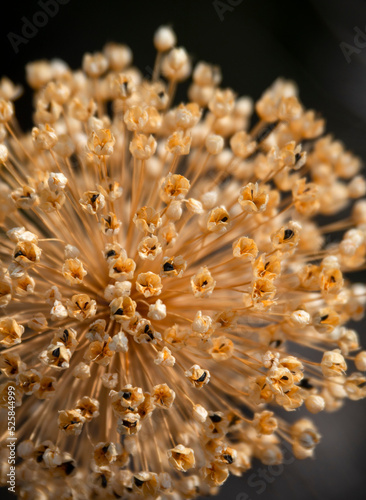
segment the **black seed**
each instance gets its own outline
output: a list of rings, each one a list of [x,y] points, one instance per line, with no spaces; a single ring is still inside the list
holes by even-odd
[[[143,485],[144,481],[139,480],[138,478],[134,477],[134,481],[136,486],[139,487]]]
[[[222,218],[221,221],[222,222],[226,222],[228,220],[228,216],[227,218],[226,216]]]
[[[98,199],[99,195],[100,194],[94,194],[93,196],[92,194],[91,201],[93,203]]]
[[[301,158],[301,154],[299,153],[298,152],[295,156],[295,163],[297,163]]]
[[[305,389],[312,389],[313,387],[313,385],[308,382],[310,381],[306,378],[305,378],[303,379],[302,379],[298,385],[300,386],[298,387],[301,387]]]
[[[233,462],[233,457],[230,455],[229,454],[225,454],[224,456],[223,454],[223,458],[228,464],[232,464]]]
[[[122,317],[123,313],[123,309],[122,308],[118,308],[116,312],[115,311],[115,315],[121,315]]]
[[[284,232],[284,240],[287,240],[293,237],[294,233],[291,229],[286,229]]]
[[[124,420],[123,421],[123,425],[128,428],[131,428],[136,427],[137,423],[138,422],[131,422]]]
[[[275,122],[268,123],[265,127],[260,130],[257,135],[254,139],[257,143],[259,143],[266,139],[275,128],[278,125],[279,121],[275,121]]]
[[[131,392],[124,392],[123,394],[123,398],[126,399],[130,399],[131,395]]]
[[[146,324],[144,329],[144,333],[148,333],[150,329],[150,328],[149,324]]]
[[[102,448],[103,453],[107,453],[109,447],[110,446],[106,445]]]
[[[165,93],[162,91],[161,90],[158,94],[158,96],[160,99],[164,97]]]
[[[68,342],[67,341],[69,338],[69,333],[67,329],[65,329],[63,333],[63,337],[62,337],[64,341],[64,342]]]
[[[214,415],[210,415],[209,417],[212,422],[217,423],[221,421],[222,419],[222,417],[216,414],[212,414]]]
[[[288,380],[288,377],[287,376],[283,376],[282,378],[281,376],[281,380]]]
[[[60,353],[60,349],[58,346],[57,348],[53,350],[52,355],[57,358],[59,357]]]
[[[75,467],[72,462],[65,462],[63,465],[65,472],[65,473],[67,476],[71,474],[75,468]]]
[[[208,284],[207,280],[204,280],[202,284],[202,286],[206,286]]]
[[[169,262],[165,262],[163,266],[164,273],[165,272],[173,271],[174,270],[174,266]]]
[[[320,318],[320,320],[321,322],[326,321],[328,319],[329,315],[327,314],[323,316]]]
[[[236,415],[235,414],[232,418],[232,419],[229,424],[229,427],[235,425],[239,420],[240,422],[240,418]]]
[[[271,342],[270,341],[270,346],[274,345],[272,346],[276,348],[277,348],[281,345],[282,341],[280,340],[275,340]]]
[[[69,160],[71,164],[72,168],[77,169],[78,169],[80,165],[79,160],[76,154],[74,152],[69,158]]]
[[[107,252],[106,255],[107,259],[108,258],[116,255],[116,252],[113,250],[111,250]]]
[[[204,382],[205,378],[206,380],[207,374],[205,371],[197,380],[196,378],[196,382]]]
[[[24,256],[25,255],[21,252],[23,251],[19,251],[14,255],[14,259],[20,256]]]

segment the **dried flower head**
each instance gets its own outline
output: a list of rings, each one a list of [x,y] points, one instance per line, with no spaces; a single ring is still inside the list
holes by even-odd
[[[269,465],[282,463],[281,439],[291,443],[296,458],[311,457],[321,437],[307,417],[290,424],[275,407],[289,411],[302,407],[311,414],[338,408],[346,398],[357,400],[365,396],[366,353],[359,350],[358,334],[345,326],[348,320],[362,318],[366,292],[363,285],[352,285],[346,274],[365,266],[366,242],[366,201],[357,199],[365,194],[365,182],[359,174],[361,162],[330,136],[324,135],[324,121],[302,107],[294,83],[278,79],[254,105],[260,121],[249,129],[252,100],[237,97],[231,89],[220,89],[220,69],[207,63],[197,63],[188,93],[190,102],[174,104],[176,85],[190,75],[191,61],[185,49],[175,47],[176,37],[170,27],[161,27],[153,39],[158,53],[151,81],[146,80],[131,66],[132,52],[125,45],[109,44],[100,53],[84,55],[81,71],[73,71],[65,64],[43,61],[27,65],[28,82],[35,92],[35,128],[23,134],[16,120],[14,101],[21,92],[10,81],[2,79],[0,105],[0,222],[1,226],[0,299],[0,335],[1,403],[4,407],[12,385],[16,410],[19,475],[16,482],[20,498],[190,498],[214,493],[230,474],[245,473],[254,457]],[[352,215],[346,219],[326,221],[352,203]],[[309,348],[301,358],[290,353],[295,343]],[[345,234],[330,244],[324,236],[334,230]],[[7,443],[6,418],[2,419],[1,446]],[[0,478],[6,478],[8,464],[2,457]],[[354,361],[357,372],[347,375],[346,370]]]

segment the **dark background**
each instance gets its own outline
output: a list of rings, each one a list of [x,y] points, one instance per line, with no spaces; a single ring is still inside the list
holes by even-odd
[[[155,54],[152,42],[153,32],[160,24],[171,24],[177,33],[179,45],[184,45],[191,55],[194,61],[203,60],[220,65],[224,76],[222,85],[231,87],[241,95],[250,95],[256,100],[278,75],[293,79],[299,84],[301,98],[305,106],[320,111],[327,119],[328,129],[345,142],[346,146],[366,160],[366,41],[360,40],[365,46],[350,55],[348,62],[339,44],[344,43],[354,46],[354,26],[365,32],[366,18],[366,2],[359,0],[256,0],[207,0],[136,1],[114,0],[64,0],[57,13],[26,43],[19,44],[17,54],[9,40],[9,33],[21,35],[25,19],[32,22],[33,16],[41,10],[37,0],[2,2],[0,32],[1,74],[7,75],[14,81],[24,84],[24,66],[29,61],[42,58],[62,58],[73,68],[79,67],[84,52],[100,50],[107,41],[126,42],[133,50],[135,63],[146,75],[153,65]],[[366,475],[366,402],[348,402],[338,413],[317,415],[314,419],[324,437],[316,451],[316,460],[297,461],[284,467],[284,471],[277,476],[271,475],[264,492],[259,494],[259,484],[250,485],[247,480],[252,472],[258,474],[263,467],[255,463],[253,470],[241,478],[231,478],[223,487],[219,498],[238,500],[271,499],[284,498],[293,500],[318,499],[365,499]],[[27,127],[31,126],[31,93],[27,91],[16,107],[21,123]],[[365,323],[358,323],[358,329],[366,346]],[[228,5],[229,9],[219,15],[220,3]],[[5,500],[7,493],[0,490],[1,498]],[[360,275],[354,279],[364,281],[364,276]]]

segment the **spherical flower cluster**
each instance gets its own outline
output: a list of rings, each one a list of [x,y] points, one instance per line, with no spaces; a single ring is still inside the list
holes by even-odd
[[[13,112],[20,89],[4,78],[0,83],[0,337],[1,403],[5,416],[11,396],[15,403],[17,452],[17,494],[23,499],[191,498],[215,493],[231,473],[237,476],[247,471],[255,458],[270,466],[282,463],[281,440],[291,443],[296,458],[312,457],[320,436],[307,414],[337,410],[346,398],[357,400],[366,396],[366,353],[360,349],[357,333],[346,322],[362,318],[366,293],[364,285],[350,283],[349,273],[365,266],[366,224],[365,180],[360,175],[360,161],[324,131],[324,120],[300,103],[295,84],[279,78],[254,105],[248,97],[237,97],[233,90],[220,88],[220,69],[202,61],[194,67],[187,102],[174,104],[175,88],[192,73],[190,57],[183,48],[176,48],[176,36],[168,26],[155,33],[156,61],[151,81],[131,65],[132,53],[125,45],[109,44],[99,53],[85,55],[79,72],[58,61],[37,61],[27,65],[27,79],[34,92],[34,129],[24,134]],[[9,473],[7,419],[2,417],[0,448],[2,485]],[[300,420],[290,424],[279,410],[294,411],[303,406]],[[344,220],[336,215],[348,207],[350,215]]]

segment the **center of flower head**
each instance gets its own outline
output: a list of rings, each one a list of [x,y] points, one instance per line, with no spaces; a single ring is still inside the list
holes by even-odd
[[[366,396],[366,378],[359,372],[346,376],[346,356],[360,372],[366,369],[366,352],[353,353],[360,348],[356,332],[344,326],[348,320],[362,317],[366,287],[349,283],[343,273],[365,266],[366,201],[356,201],[348,219],[320,226],[315,216],[336,214],[365,193],[365,180],[357,174],[361,162],[324,132],[324,121],[302,107],[293,83],[278,79],[254,105],[259,121],[251,130],[249,125],[254,103],[247,97],[237,98],[231,89],[220,89],[220,69],[203,62],[196,65],[187,103],[173,106],[176,85],[188,77],[192,67],[185,49],[175,47],[176,37],[170,28],[159,28],[154,41],[158,53],[152,81],[144,80],[136,68],[131,67],[131,51],[124,45],[108,44],[101,53],[84,55],[82,71],[71,71],[64,63],[40,61],[27,65],[27,78],[35,93],[35,126],[30,134],[19,132],[13,102],[20,92],[7,78],[0,81],[0,203],[1,243],[0,290],[1,400],[6,402],[11,386],[17,407],[17,435],[21,496],[44,494],[49,498],[159,498],[177,492],[186,498],[214,493],[230,474],[247,472],[254,457],[269,466],[282,463],[281,438],[291,443],[296,458],[311,457],[320,437],[313,423],[305,417],[292,424],[265,408],[266,403],[292,412],[304,405],[310,413],[339,408],[345,398],[358,399]],[[293,356],[289,350],[294,343],[314,350],[314,358]],[[332,231],[346,230],[340,242],[328,245],[325,236]]]

